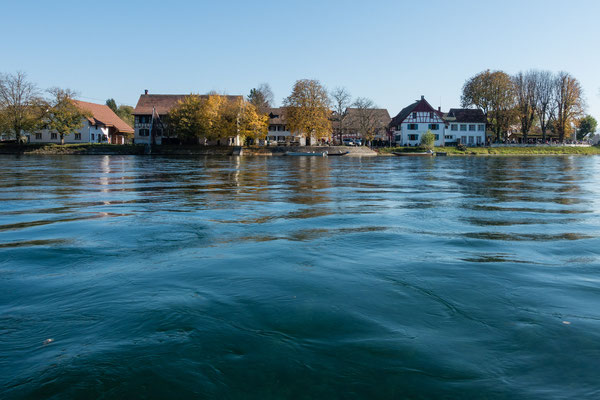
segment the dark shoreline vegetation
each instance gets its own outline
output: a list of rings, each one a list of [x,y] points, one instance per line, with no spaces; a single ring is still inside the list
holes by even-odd
[[[126,145],[97,144],[27,144],[1,143],[0,148],[0,154],[64,155],[147,155],[145,146],[132,144]],[[505,155],[600,155],[600,146],[580,147],[556,146],[508,147],[469,147],[462,149],[455,147],[438,147],[433,150],[451,156]],[[227,146],[175,145],[154,145],[150,155],[232,155],[235,147]],[[282,155],[287,151],[296,149],[293,147],[244,146],[242,155]],[[388,147],[373,149],[378,156],[393,156],[392,152],[424,152],[422,147]],[[363,148],[355,149],[351,147],[337,146],[313,148],[313,150],[318,149],[322,150],[331,149],[339,150],[344,149],[351,151],[362,150]],[[365,153],[370,149],[364,148]],[[361,153],[356,153],[352,155],[361,155]]]

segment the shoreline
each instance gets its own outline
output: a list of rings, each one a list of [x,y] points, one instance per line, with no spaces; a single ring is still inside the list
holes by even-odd
[[[147,153],[144,145],[81,144],[32,144],[18,145],[11,143],[0,143],[0,155],[149,155],[170,155],[193,156],[202,155],[227,156],[238,154],[240,147],[222,146],[189,146],[169,145],[153,146],[151,153]],[[482,156],[532,156],[555,155],[600,155],[600,146],[581,147],[559,146],[537,147],[500,147],[474,147],[461,151],[455,147],[437,147],[434,151],[444,153],[449,157]],[[333,146],[279,147],[250,146],[241,148],[243,156],[284,156],[287,151],[296,151],[317,152],[321,151],[338,152],[350,152],[345,156],[374,157],[394,157],[393,152],[402,152],[407,153],[423,151],[415,147],[382,148],[374,150],[367,147]]]

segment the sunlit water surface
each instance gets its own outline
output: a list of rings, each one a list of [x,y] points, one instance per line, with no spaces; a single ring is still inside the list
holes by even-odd
[[[0,157],[0,397],[5,398],[433,398],[600,398],[600,157],[364,158],[239,157],[223,158],[159,158],[130,156]]]

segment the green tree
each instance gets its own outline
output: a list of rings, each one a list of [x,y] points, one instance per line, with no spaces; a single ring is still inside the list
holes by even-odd
[[[254,106],[256,110],[259,114],[268,114],[269,110],[272,106],[273,102],[273,93],[271,89],[269,84],[263,83],[257,88],[251,89],[250,93],[247,98],[248,102]]]
[[[495,134],[499,142],[503,133],[506,140],[506,133],[511,125],[516,121],[516,115],[515,111],[516,103],[516,96],[514,83],[510,76],[504,72],[486,70],[472,77],[465,82],[461,99],[462,107],[468,107],[473,106],[482,110],[486,116],[489,124]]]
[[[586,115],[586,116],[580,119],[578,124],[577,137],[578,140],[583,140],[586,135],[590,133],[594,133],[597,128],[597,122],[594,117],[590,115]]]
[[[0,75],[0,122],[2,131],[10,134],[16,138],[20,143],[23,139],[23,133],[33,131],[42,126],[43,122],[43,117],[46,109],[45,104],[36,85],[28,81],[25,73],[18,72],[14,74]]]
[[[48,103],[47,122],[47,128],[51,131],[56,131],[60,136],[61,144],[64,144],[64,136],[78,131],[83,125],[85,118],[90,118],[92,114],[77,107],[73,100],[75,93],[67,89],[53,88],[48,91],[52,96]]]
[[[203,136],[208,136],[209,130],[209,122],[206,117],[206,106],[207,100],[196,94],[190,94],[178,102],[178,105],[169,112],[169,128],[173,130],[180,139],[187,140],[197,139]]]
[[[134,127],[134,115],[132,114],[134,109],[133,107],[126,105],[120,105],[117,110],[116,112],[117,116],[118,116],[131,127]]]
[[[285,112],[288,126],[290,131],[306,135],[308,137],[318,139],[330,137],[332,129],[330,120],[331,112],[329,107],[330,101],[326,89],[316,80],[303,79],[296,82],[291,94],[284,101]]]
[[[107,99],[105,104],[114,112],[117,113],[118,111],[118,107],[116,101],[112,98],[108,99]]]
[[[421,137],[421,141],[420,146],[428,150],[433,150],[435,143],[435,135],[431,130],[427,130]]]

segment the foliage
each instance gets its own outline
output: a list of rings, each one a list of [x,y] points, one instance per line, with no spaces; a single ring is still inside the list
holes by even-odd
[[[267,114],[272,106],[274,96],[269,84],[263,83],[257,88],[251,89],[250,93],[247,98],[248,102],[254,106],[256,110],[259,114]]]
[[[326,138],[331,135],[330,108],[329,110],[330,101],[326,89],[316,80],[303,79],[296,82],[291,94],[284,100],[284,104],[287,122],[290,131],[297,132],[316,139]]]
[[[169,125],[180,138],[186,140],[204,138],[208,140],[220,140],[239,135],[256,139],[266,135],[268,124],[268,116],[257,112],[256,107],[243,99],[237,100],[232,100],[224,96],[213,94],[204,97],[192,94],[179,101],[179,105],[169,112]]]
[[[420,146],[428,150],[432,150],[434,148],[435,140],[435,135],[431,130],[427,130],[421,137],[421,139]]]
[[[83,125],[84,119],[93,116],[89,112],[79,109],[73,101],[75,93],[67,89],[53,88],[47,91],[51,94],[51,98],[48,103],[48,109],[46,126],[51,131],[56,131],[59,135],[61,139],[61,144],[64,144],[64,136],[78,131]]]
[[[134,109],[133,107],[126,105],[120,105],[117,110],[116,112],[117,116],[129,125],[129,126],[133,128],[134,126],[134,115],[132,114]]]
[[[587,134],[596,132],[597,126],[597,122],[594,117],[590,115],[586,115],[586,116],[580,119],[579,121],[577,133],[577,140],[582,140]]]
[[[32,131],[37,129],[41,126],[46,108],[38,88],[35,84],[28,81],[25,73],[18,72],[14,74],[0,75],[0,130],[13,135],[18,141],[22,141],[22,133]]]
[[[498,141],[500,141],[502,133],[506,136],[507,131],[516,118],[515,107],[515,86],[513,81],[509,75],[501,71],[493,71],[487,70],[478,74],[467,80],[463,87],[463,93],[461,99],[463,107],[473,106],[481,109],[487,117],[489,124],[496,135]]]
[[[105,103],[113,112],[117,113],[118,109],[118,107],[116,101],[112,98],[108,99],[107,99]]]
[[[554,98],[556,113],[555,126],[556,132],[559,136],[559,141],[564,141],[565,137],[571,133],[575,125],[576,119],[580,117],[583,113],[584,107],[583,96],[583,92],[579,81],[568,73],[564,72],[559,72],[555,78],[554,91]]]

